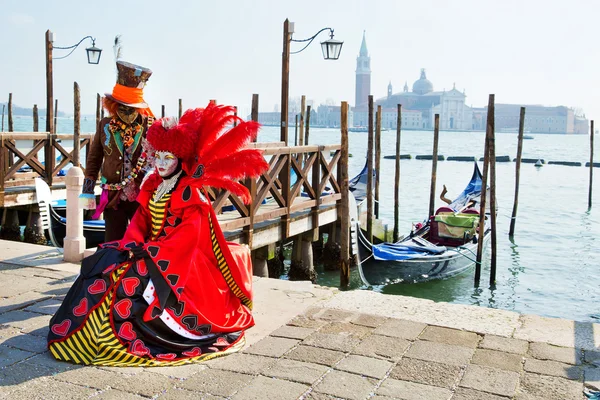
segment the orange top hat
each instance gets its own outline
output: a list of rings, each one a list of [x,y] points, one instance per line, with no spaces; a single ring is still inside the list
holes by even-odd
[[[112,93],[105,93],[106,97],[116,102],[130,107],[150,110],[148,105],[143,98],[143,89],[152,73],[150,69],[146,68],[123,61],[116,61],[118,73],[117,82],[114,87]]]

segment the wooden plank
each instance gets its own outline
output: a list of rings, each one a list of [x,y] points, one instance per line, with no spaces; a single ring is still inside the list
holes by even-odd
[[[350,280],[350,262],[349,258],[350,240],[349,209],[348,167],[348,102],[342,102],[341,107],[341,157],[338,166],[338,174],[341,185],[341,198],[338,207],[338,212],[341,222],[341,230],[340,245],[341,249],[340,260],[340,283],[342,287],[348,287]],[[379,119],[378,130],[380,132],[381,107],[379,105],[378,110]]]

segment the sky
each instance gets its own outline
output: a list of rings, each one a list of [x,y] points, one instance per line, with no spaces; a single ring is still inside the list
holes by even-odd
[[[136,0],[92,2],[82,1],[0,0],[0,100],[6,102],[11,91],[16,106],[45,108],[45,31],[49,29],[55,34],[55,46],[70,46],[89,34],[96,38],[96,46],[103,49],[100,65],[87,65],[85,49],[91,42],[86,41],[68,58],[54,61],[54,91],[61,111],[72,112],[74,80],[81,86],[82,114],[95,113],[96,93],[111,92],[116,76],[112,46],[116,34],[122,36],[123,60],[149,68],[154,72],[144,91],[146,100],[157,115],[163,103],[169,115],[177,114],[178,98],[182,99],[184,109],[204,106],[212,98],[223,104],[237,105],[242,115],[249,114],[253,92],[259,94],[260,111],[274,111],[281,98],[281,60],[284,19],[295,22],[294,40],[308,38],[324,27],[333,27],[336,39],[345,41],[338,61],[323,61],[319,42],[329,38],[324,32],[302,53],[290,56],[290,98],[304,95],[315,104],[346,101],[354,103],[356,62],[364,30],[371,59],[371,91],[375,98],[386,96],[389,81],[395,93],[401,91],[406,80],[410,88],[424,67],[436,90],[455,88],[466,91],[468,105],[479,107],[487,106],[488,94],[495,93],[497,103],[560,105],[581,109],[590,120],[600,115],[599,89],[600,49],[598,45],[597,17],[600,13],[600,2],[593,0],[369,0],[308,0],[297,2],[275,0],[183,1]],[[292,44],[292,51],[300,49],[301,44]],[[66,53],[55,49],[55,58]]]

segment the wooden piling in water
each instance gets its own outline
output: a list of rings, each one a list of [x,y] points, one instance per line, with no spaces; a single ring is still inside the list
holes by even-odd
[[[298,146],[298,132],[299,116],[297,113],[295,116],[295,135],[294,146]]]
[[[180,119],[182,115],[183,110],[182,109],[182,101],[181,97],[178,101],[178,118]]]
[[[238,107],[236,106],[234,106],[234,118],[235,116],[233,123],[233,127],[236,127],[238,124],[238,119],[237,121],[238,113]]]
[[[161,118],[164,118],[165,116],[165,105],[161,105]]]
[[[517,155],[516,160],[515,191],[514,199],[513,208],[509,231],[509,236],[514,236],[515,227],[518,207],[518,199],[520,179],[520,170],[522,154],[522,150],[524,131],[525,107],[521,107],[520,114],[518,140]]]
[[[39,113],[37,104],[34,104],[33,109],[33,132],[38,132],[39,130]]]
[[[338,212],[341,218],[341,232],[340,245],[341,249],[340,260],[340,286],[347,287],[350,281],[350,262],[349,258],[350,238],[349,213],[349,199],[348,176],[348,102],[342,102],[341,107],[341,157],[338,169],[338,181],[340,184],[341,200]]]
[[[593,168],[594,164],[593,160],[594,146],[594,120],[591,120],[590,123],[591,127],[590,134],[590,159],[589,182],[588,205],[588,209],[591,209],[592,205],[592,195],[593,173]]]
[[[433,147],[432,158],[432,164],[431,179],[430,194],[428,216],[434,215],[436,182],[437,172],[438,151],[439,133],[439,114],[435,114],[434,133]]]
[[[253,94],[252,97],[251,119],[251,120],[257,122],[258,122],[259,102],[259,95],[257,94]],[[259,137],[254,137],[251,142],[256,142],[258,138]]]
[[[301,99],[301,109],[299,121],[299,130],[298,145],[303,147],[304,143],[304,124],[305,116],[306,100],[306,96],[302,94]]]
[[[374,138],[373,125],[373,96],[369,94],[368,101],[368,137],[367,160],[367,226],[367,238],[371,244],[373,240],[372,234],[373,232],[373,142]]]
[[[401,133],[401,124],[402,120],[401,115],[402,105],[398,103],[397,108],[397,118],[396,141],[396,148],[395,171],[394,198],[394,220],[393,241],[396,242],[399,240],[399,196],[400,174],[400,155]]]
[[[100,125],[101,117],[102,102],[102,98],[98,92],[97,95],[96,101],[97,99],[96,108],[96,129],[97,131]]]
[[[9,93],[8,108],[8,130],[9,132],[13,132],[13,127],[14,129],[13,122],[13,117],[12,98],[12,93]]]
[[[494,286],[496,279],[497,242],[496,219],[496,168],[495,145],[495,118],[490,121],[491,126],[490,131],[489,157],[490,189],[490,214],[491,236],[491,253],[490,274],[490,278],[489,282],[490,286]],[[495,114],[495,95],[491,93],[490,97],[491,109],[488,105],[488,113]]]
[[[4,132],[4,118],[5,110],[5,106],[3,103],[2,108],[2,115],[1,128],[1,132]]]
[[[488,108],[486,132],[484,150],[484,160],[482,178],[480,204],[480,212],[479,231],[477,252],[475,270],[475,278],[474,280],[475,286],[479,286],[481,271],[482,256],[484,248],[483,248],[485,233],[485,221],[486,205],[487,185],[487,181],[489,161],[489,143],[491,136],[491,129],[494,119],[493,104],[494,98],[491,94],[489,98]]]
[[[306,119],[305,134],[305,138],[304,143],[305,145],[309,145],[309,133],[310,123],[311,111],[311,107],[309,104],[307,107]]]
[[[73,153],[72,164],[76,167],[80,167],[80,102],[80,89],[78,83],[74,81],[74,125],[73,148]]]
[[[375,140],[375,195],[374,214],[376,219],[379,219],[380,185],[381,167],[380,163],[381,161],[381,127],[382,109],[380,104],[377,109]]]

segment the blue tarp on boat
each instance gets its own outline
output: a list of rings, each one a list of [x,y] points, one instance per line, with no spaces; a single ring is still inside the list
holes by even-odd
[[[402,242],[394,244],[392,243],[384,243],[372,246],[372,252],[375,259],[377,260],[398,261],[430,255],[442,254],[447,250],[446,247],[440,246],[436,246],[430,243],[427,245],[423,245],[410,241],[408,242]]]

